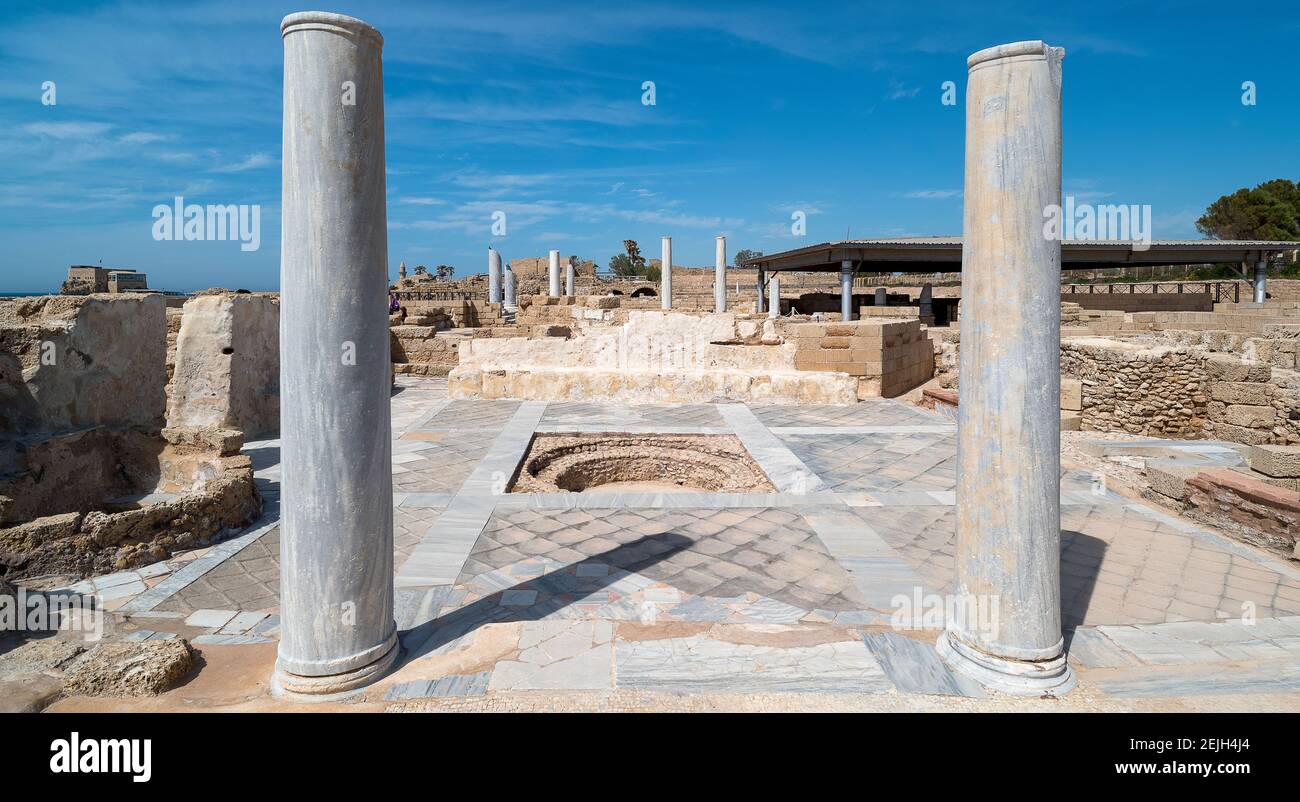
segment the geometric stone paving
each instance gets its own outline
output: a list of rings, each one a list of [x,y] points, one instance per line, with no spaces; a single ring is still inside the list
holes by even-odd
[[[936,659],[928,638],[887,630],[897,593],[946,593],[954,576],[955,428],[951,420],[894,400],[875,399],[852,406],[643,405],[446,400],[445,380],[401,378],[392,398],[395,562],[398,569],[416,552],[457,555],[446,570],[421,564],[397,588],[395,613],[409,664],[472,647],[488,625],[516,626],[518,643],[489,665],[394,685],[386,691],[393,701],[533,689],[776,692],[981,694]],[[1107,677],[1097,686],[1117,696],[1210,692],[1245,693],[1252,687],[1300,690],[1300,572],[1281,561],[1120,497],[1089,488],[1089,477],[1066,472],[1062,484],[1062,614],[1072,663]],[[562,431],[672,430],[736,434],[782,492],[771,494],[600,494],[571,507],[561,495],[497,494],[493,477],[512,468],[535,431]],[[196,644],[260,643],[277,636],[278,588],[278,440],[249,443],[269,517],[238,538],[140,571],[80,583],[144,618],[220,612],[230,618]],[[657,636],[630,635],[663,624],[697,629]]]
[[[950,435],[877,433],[854,435],[832,434],[810,435],[786,435],[781,438],[794,454],[833,491],[848,493],[892,490],[906,484],[911,491],[952,491],[956,485],[956,432]]]
[[[402,435],[398,443],[420,443],[429,445],[422,450],[394,456],[393,488],[395,492],[432,492],[451,493],[457,491],[486,452],[492,441],[480,431],[466,430],[443,432],[421,428]]]
[[[1300,579],[1274,571],[1249,558],[1221,550],[1213,544],[1201,542],[1137,510],[1116,505],[1078,506],[1062,506],[1062,540],[1061,573],[1063,626],[1204,621],[1240,618],[1247,610],[1261,618],[1300,614]],[[955,507],[932,506],[907,508],[871,507],[854,511],[916,570],[930,593],[952,593],[955,574]]]
[[[279,560],[279,526],[254,541],[155,608],[161,611],[190,611],[208,609],[255,611],[277,609],[280,579]]]

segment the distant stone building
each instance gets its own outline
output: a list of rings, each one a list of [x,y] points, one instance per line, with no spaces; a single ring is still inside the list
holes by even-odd
[[[118,293],[148,290],[146,274],[135,270],[106,268],[94,266],[69,266],[67,278],[60,287],[60,295],[83,295],[95,293]]]

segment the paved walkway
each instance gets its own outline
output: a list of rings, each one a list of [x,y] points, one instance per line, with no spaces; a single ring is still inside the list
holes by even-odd
[[[931,645],[944,623],[941,601],[954,582],[955,427],[950,420],[894,400],[878,399],[848,407],[750,407],[742,404],[624,405],[570,402],[448,401],[443,381],[401,379],[393,400],[396,609],[406,662],[374,692],[394,702],[536,690],[746,694],[763,693],[984,695],[938,662]],[[1070,657],[1089,691],[1118,699],[1215,694],[1294,693],[1300,708],[1300,569],[1113,492],[1096,493],[1090,476],[1066,470],[1062,483],[1062,589]],[[270,643],[278,635],[278,441],[247,443],[268,508],[266,518],[221,544],[138,571],[97,578],[77,587],[100,594],[138,638],[184,626],[200,646]],[[516,494],[503,492],[535,431],[608,431],[736,434],[771,480],[776,493],[648,493]]]

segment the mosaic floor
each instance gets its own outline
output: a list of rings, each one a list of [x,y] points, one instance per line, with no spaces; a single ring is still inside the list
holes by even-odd
[[[951,591],[954,579],[955,427],[950,420],[895,400],[878,399],[848,407],[767,407],[726,404],[636,406],[571,402],[447,401],[444,381],[402,378],[392,400],[396,611],[406,662],[379,690],[392,702],[526,690],[722,692],[913,693],[979,696],[983,692],[939,663],[931,646],[942,623],[915,603]],[[1300,694],[1300,569],[1114,492],[1095,493],[1090,476],[1066,469],[1062,482],[1062,613],[1079,679],[1113,697],[1248,693],[1261,688]],[[217,545],[145,569],[89,580],[76,588],[97,593],[138,637],[185,624],[196,645],[221,646],[271,642],[278,635],[278,441],[247,443],[267,506],[263,520]],[[612,431],[735,434],[778,490],[759,494],[616,492],[506,494],[503,489],[535,431]]]

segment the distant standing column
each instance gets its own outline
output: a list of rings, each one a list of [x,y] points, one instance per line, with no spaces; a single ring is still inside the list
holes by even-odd
[[[661,309],[666,310],[672,309],[672,238],[666,236],[662,238],[661,267]]]
[[[549,255],[548,278],[548,293],[549,297],[556,298],[560,297],[560,277],[559,250],[550,250]]]
[[[957,604],[937,647],[950,666],[999,691],[1024,695],[1068,691],[1075,682],[1063,650],[1060,602],[1059,292],[1062,243],[1043,236],[1044,210],[1061,202],[1061,49],[1030,40],[983,50],[968,58],[962,279],[962,324],[957,481]]]
[[[715,242],[715,280],[714,284],[715,296],[715,312],[721,313],[726,311],[727,306],[726,297],[727,292],[726,281],[726,236],[717,236]]]
[[[513,307],[517,305],[516,281],[515,274],[507,267],[504,272],[504,305]]]
[[[841,320],[847,323],[853,319],[852,304],[852,290],[854,271],[852,262],[846,260],[841,263],[840,277],[841,281]]]
[[[566,266],[565,283],[565,297],[574,297],[575,271],[574,259],[571,257]]]
[[[881,307],[887,306],[887,289],[884,287],[878,287],[874,293],[874,306]]]
[[[502,265],[500,253],[490,247],[488,253],[488,285],[489,302],[495,304],[502,302]]]
[[[781,308],[780,281],[779,275],[774,275],[770,281],[770,295],[768,317],[775,318],[779,317]]]
[[[286,16],[281,25],[284,50],[282,170],[281,378],[281,634],[272,689],[287,696],[318,696],[348,691],[378,680],[393,666],[399,652],[394,621],[389,332],[386,315],[387,265],[384,114],[380,32],[362,21],[332,13],[306,12]],[[340,87],[350,81],[355,88],[355,106],[340,103]]]
[[[1267,295],[1266,289],[1267,261],[1261,260],[1256,262],[1254,276],[1254,302],[1261,304],[1265,302]]]
[[[760,314],[764,312],[766,307],[765,302],[765,290],[766,274],[764,269],[760,267],[757,270],[757,293],[755,313]]]

